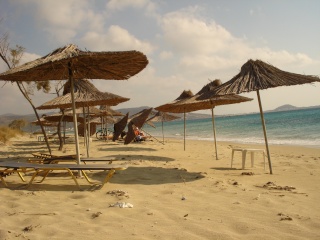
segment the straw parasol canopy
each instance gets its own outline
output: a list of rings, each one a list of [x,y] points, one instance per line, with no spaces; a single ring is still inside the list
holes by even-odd
[[[15,81],[36,81],[59,80],[69,79],[71,86],[72,109],[75,111],[74,93],[74,79],[94,79],[117,80],[126,80],[140,72],[147,66],[148,62],[147,57],[142,53],[138,51],[97,52],[85,51],[80,50],[76,45],[71,44],[55,50],[43,57],[11,69],[1,74],[0,75],[0,80]],[[80,164],[80,154],[78,137],[77,122],[76,115],[74,111],[74,117],[75,141],[77,160],[78,164]]]
[[[79,79],[79,80],[75,82],[74,87],[75,85],[74,99],[76,108],[83,107],[93,106],[106,104],[115,106],[121,103],[129,100],[129,98],[122,97],[118,95],[112,93],[104,92],[99,91],[93,84],[86,80]],[[46,109],[53,109],[58,108],[63,109],[72,107],[72,98],[71,93],[66,93],[65,95],[57,97],[43,104],[36,108],[41,110]]]
[[[186,143],[185,145],[186,139],[185,141],[186,135],[186,111],[185,107],[177,106],[176,105],[177,102],[187,99],[193,96],[194,94],[189,90],[184,90],[180,95],[180,96],[171,102],[162,105],[155,108],[157,110],[163,112],[182,113],[184,114],[184,151]]]
[[[110,106],[105,105],[101,105],[100,108],[100,112],[96,115],[99,116],[124,116],[124,114],[111,108]]]
[[[150,110],[148,109],[144,109],[130,116],[129,120],[128,120],[130,123],[131,119],[132,119],[139,116],[144,112]],[[155,126],[152,122],[147,119],[144,123],[147,124],[152,127],[155,128]],[[150,113],[149,114],[149,115],[153,113],[152,109]]]
[[[176,103],[182,100],[188,99],[194,95],[190,90],[184,90],[179,96],[179,97],[174,100],[170,102],[157,107],[155,109],[162,112],[182,113],[185,113],[185,109],[182,107],[181,109],[181,106],[176,106]]]
[[[126,80],[135,75],[146,67],[148,63],[147,57],[142,53],[138,51],[118,51],[110,52],[103,51],[99,52],[83,51],[73,44],[68,45],[57,49],[45,56],[17,67],[11,69],[4,73],[0,74],[0,79],[10,81],[35,81],[58,80],[62,80],[69,79],[70,75],[69,70],[72,70],[73,79],[99,79],[122,80]]]
[[[320,82],[320,78],[317,76],[297,74],[284,71],[277,68],[260,60],[254,60],[256,61],[250,59],[241,67],[241,71],[229,81],[224,83],[220,87],[215,90],[215,94],[219,95],[232,94],[239,94],[244,92],[248,92],[255,91],[282,86],[290,86],[303,84],[316,82]]]
[[[180,108],[185,110],[187,112],[197,111],[200,110],[211,109],[212,121],[213,130],[216,156],[216,160],[218,160],[218,156],[216,136],[215,121],[214,114],[214,110],[215,106],[231,104],[239,103],[243,102],[252,101],[253,99],[234,94],[224,95],[223,96],[215,95],[214,92],[215,89],[222,84],[221,79],[217,79],[212,81],[204,86],[198,93],[191,97],[186,99],[181,100],[174,105],[178,109]],[[206,98],[202,97],[206,95]]]
[[[180,119],[180,116],[176,116],[176,115],[169,114],[165,112],[158,111],[155,115],[148,119],[147,122],[161,122],[162,124],[162,128],[163,142],[164,144],[164,122],[172,121],[178,119]]]
[[[72,122],[74,121],[73,117],[72,110],[65,110],[63,114],[62,112],[51,114],[52,115],[47,115],[42,118],[46,119],[48,121],[55,122],[59,122],[62,116],[63,116],[63,121],[68,122]],[[91,115],[96,113],[100,110],[94,107],[89,107],[89,114]],[[83,114],[83,108],[77,108],[76,111],[77,114]],[[78,120],[80,117],[82,121],[84,119],[79,116],[77,116]]]
[[[282,86],[289,86],[315,82],[320,82],[320,78],[316,76],[305,75],[292,73],[281,70],[275,67],[260,60],[255,61],[250,59],[241,67],[241,71],[235,76],[230,80],[226,82],[220,86],[215,90],[215,94],[219,95],[232,94],[238,94],[243,92],[247,92],[256,91],[258,99],[260,111],[261,118],[264,134],[265,142],[268,158],[270,173],[272,175],[272,168],[267,136],[263,112],[259,90],[260,90]]]
[[[111,140],[115,141],[118,140],[119,137],[126,127],[128,120],[129,113],[128,112],[125,116],[116,123],[114,125],[114,130],[113,139]]]
[[[148,118],[152,110],[152,108],[150,108],[142,111],[141,114],[131,119],[128,125],[128,132],[126,136],[124,144],[128,144],[133,141],[135,137],[136,137],[134,132],[133,125],[136,127],[140,128],[138,129],[142,128],[142,127]]]
[[[31,122],[31,124],[35,125],[39,125],[41,124],[43,126],[50,126],[54,127],[52,126],[56,127],[57,125],[58,124],[51,121],[46,120],[45,117],[41,117],[40,120],[40,122],[37,120]]]

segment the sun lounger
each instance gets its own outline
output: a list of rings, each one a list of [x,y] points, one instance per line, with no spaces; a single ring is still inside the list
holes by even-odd
[[[50,172],[58,170],[60,171],[64,171],[68,172],[78,187],[81,188],[77,180],[72,171],[81,171],[86,180],[91,184],[97,184],[89,179],[89,178],[85,172],[85,170],[90,170],[92,171],[97,170],[101,170],[105,171],[108,170],[107,174],[104,180],[101,182],[99,184],[101,188],[109,181],[116,171],[120,170],[124,170],[128,167],[124,165],[104,164],[46,164],[26,163],[22,162],[0,162],[0,166],[6,170],[1,170],[5,173],[7,171],[14,172],[18,172],[18,173],[26,171],[26,169],[34,169],[34,174],[29,182],[28,187],[32,184],[35,178],[40,173],[44,173],[43,179],[39,182],[43,182]],[[3,177],[0,181],[4,181]]]
[[[39,163],[50,164],[63,162],[64,163],[69,162],[73,162],[77,163],[76,156],[74,155],[54,155],[39,153],[33,153],[34,158],[30,158],[29,157],[28,162],[33,163]],[[110,165],[113,161],[115,161],[119,160],[114,157],[92,157],[90,158],[81,158],[80,160],[84,163],[86,164],[88,162],[109,162]]]

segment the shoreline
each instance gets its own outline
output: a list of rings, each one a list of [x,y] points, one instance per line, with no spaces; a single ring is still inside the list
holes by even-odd
[[[316,149],[320,149],[320,146],[316,145],[311,145],[293,144],[280,144],[268,143],[269,147],[271,146],[275,146],[294,147],[302,147]],[[265,146],[265,143],[255,143],[236,141],[231,141],[233,140],[227,141],[225,140],[221,141],[217,140],[217,143],[228,143],[231,145],[252,145],[261,146]],[[199,141],[214,142],[214,140],[213,139],[187,138],[186,137],[186,142],[189,141]],[[178,137],[174,137],[170,136],[172,137],[165,137],[165,139],[176,139],[182,141],[183,141],[183,136],[182,138]],[[156,138],[160,140],[160,137],[162,140],[162,136],[155,136]]]

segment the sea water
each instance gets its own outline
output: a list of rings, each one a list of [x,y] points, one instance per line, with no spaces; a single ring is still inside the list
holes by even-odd
[[[268,144],[285,145],[299,145],[320,148],[320,108],[311,108],[305,109],[276,112],[269,112],[264,114],[268,140]],[[215,117],[215,125],[217,141],[226,141],[242,143],[264,144],[264,137],[260,114],[261,113],[250,114],[227,116],[219,116]],[[186,120],[186,139],[207,140],[214,141],[212,118],[206,119]],[[163,134],[162,131],[162,123],[155,123],[156,129],[146,125],[142,128],[160,140],[164,137],[184,138],[184,119],[163,123]]]

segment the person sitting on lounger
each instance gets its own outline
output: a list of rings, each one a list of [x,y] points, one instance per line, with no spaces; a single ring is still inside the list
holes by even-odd
[[[134,131],[136,137],[135,138],[135,142],[145,141],[146,137],[144,135],[142,131],[141,132],[137,126]]]

